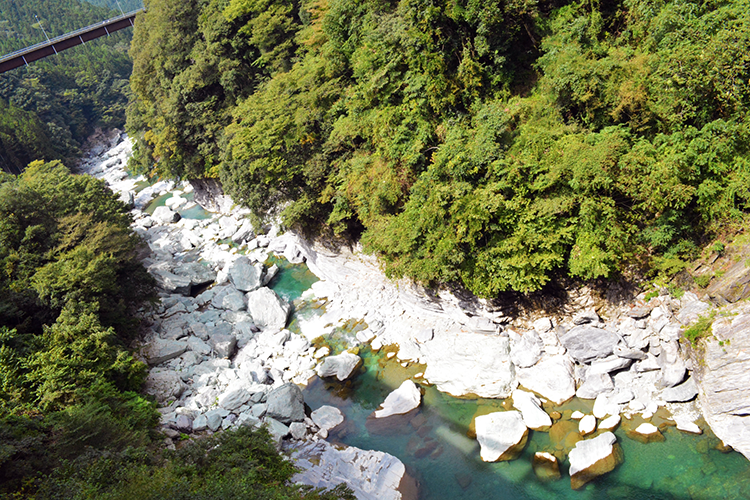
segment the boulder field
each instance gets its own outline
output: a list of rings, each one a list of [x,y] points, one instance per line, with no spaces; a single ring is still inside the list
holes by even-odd
[[[152,367],[145,388],[159,400],[163,428],[186,433],[214,432],[242,425],[266,425],[279,443],[308,443],[291,455],[306,465],[298,480],[314,485],[333,484],[352,472],[342,461],[370,464],[348,481],[360,498],[397,496],[406,477],[397,458],[377,452],[337,450],[324,440],[340,418],[329,409],[306,409],[298,387],[317,375],[342,380],[355,376],[362,360],[350,351],[332,357],[325,349],[316,349],[310,342],[354,318],[368,326],[351,340],[352,348],[368,343],[374,351],[390,345],[398,361],[425,364],[422,381],[455,396],[511,399],[515,410],[475,418],[483,460],[507,459],[522,450],[529,429],[547,431],[556,425],[546,409],[575,397],[595,401],[593,413],[580,422],[581,433],[596,435],[578,442],[570,452],[572,486],[576,488],[619,463],[612,430],[619,424],[620,416],[649,418],[662,406],[672,411],[678,430],[701,432],[695,420],[699,408],[718,437],[750,458],[750,427],[747,414],[750,332],[750,306],[736,306],[736,315],[716,321],[713,332],[718,341],[705,344],[705,364],[697,363],[681,336],[682,329],[713,307],[690,292],[677,299],[665,293],[648,299],[642,294],[627,301],[603,305],[586,289],[571,291],[568,302],[553,315],[513,311],[513,307],[445,291],[428,291],[410,282],[385,279],[374,257],[346,249],[332,250],[305,241],[293,233],[279,234],[275,227],[256,235],[244,212],[221,198],[212,207],[222,211],[202,220],[179,216],[191,207],[192,183],[159,182],[137,191],[138,179],[129,178],[123,168],[132,146],[127,138],[109,151],[82,164],[82,170],[103,179],[133,207],[133,228],[149,246],[143,263],[159,284],[161,301],[155,310],[142,312],[147,326],[140,355]],[[307,299],[325,299],[325,312],[319,317],[298,320],[301,336],[286,329],[294,306],[268,287],[279,269],[264,264],[272,253],[295,263],[304,262],[320,280],[312,285]],[[385,399],[381,413],[419,404],[419,390],[412,381]],[[499,427],[519,430],[507,444],[497,438]],[[143,210],[156,196],[164,197],[164,206],[149,214]],[[220,196],[209,189],[201,192],[202,199]]]

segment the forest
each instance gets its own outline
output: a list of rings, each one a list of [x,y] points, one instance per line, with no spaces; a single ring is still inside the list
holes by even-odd
[[[286,226],[314,234],[334,234],[362,242],[366,251],[377,253],[390,276],[406,276],[428,285],[456,283],[485,298],[507,291],[532,292],[563,276],[585,281],[613,279],[624,274],[674,275],[705,245],[738,226],[747,214],[750,176],[747,142],[750,6],[747,1],[637,0],[580,1],[532,0],[481,2],[470,0],[146,0],[147,12],[135,32],[131,49],[134,67],[131,84],[136,100],[128,109],[128,130],[138,139],[134,170],[174,178],[219,178],[232,197],[253,209],[258,221],[279,216]]]
[[[19,173],[30,162],[37,159],[62,159],[71,166],[81,153],[81,146],[89,135],[97,128],[123,127],[129,92],[128,79],[133,66],[127,53],[133,30],[123,30],[108,36],[0,75],[0,169],[7,172]],[[114,1],[115,9],[98,7],[75,0],[44,1],[40,0],[0,0],[0,56],[45,40],[45,34],[51,38],[120,14]],[[138,7],[137,2],[122,0],[121,7]]]
[[[248,428],[224,432],[170,452],[161,445],[164,438],[156,429],[160,418],[155,402],[140,392],[148,367],[133,356],[133,341],[139,338],[140,312],[156,301],[154,281],[137,258],[141,239],[130,231],[131,216],[128,207],[101,181],[88,176],[72,174],[60,161],[34,161],[18,176],[0,173],[0,384],[0,498],[55,499],[263,499],[330,500],[354,498],[344,487],[321,491],[289,483],[295,468],[278,453],[267,431]]]

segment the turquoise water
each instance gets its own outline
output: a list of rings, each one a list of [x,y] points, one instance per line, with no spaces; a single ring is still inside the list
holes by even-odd
[[[300,298],[304,291],[308,290],[318,279],[304,264],[295,265],[290,263],[285,259],[274,256],[270,256],[265,263],[268,268],[275,264],[279,267],[279,272],[269,284],[269,287],[290,303]]]
[[[478,443],[467,435],[474,415],[509,409],[508,402],[498,400],[454,398],[424,384],[423,406],[406,417],[393,417],[386,422],[372,419],[370,415],[392,390],[423,367],[415,365],[404,368],[394,361],[384,362],[382,354],[374,354],[367,348],[359,352],[365,362],[361,372],[355,379],[344,383],[315,380],[304,390],[306,403],[314,409],[326,404],[340,408],[346,417],[345,423],[329,435],[331,440],[366,449],[375,449],[393,454],[404,462],[409,473],[418,481],[421,500],[464,499],[633,499],[750,499],[750,468],[746,459],[738,453],[723,453],[715,449],[720,441],[711,435],[692,436],[670,428],[664,428],[665,442],[643,444],[627,437],[626,430],[633,425],[626,421],[615,431],[624,455],[624,462],[612,472],[593,481],[577,491],[571,490],[566,461],[561,462],[562,479],[542,483],[532,470],[532,456],[538,450],[564,456],[558,449],[565,446],[550,439],[551,433],[530,431],[529,440],[521,456],[511,462],[485,463],[480,460]],[[573,408],[591,411],[591,402],[575,399],[558,410],[568,415]],[[577,422],[569,421],[568,425],[577,431]]]
[[[190,219],[203,220],[211,218],[213,214],[205,209],[201,206],[196,203],[193,207],[186,209],[182,209],[178,210],[182,218]],[[194,201],[194,192],[190,192],[182,195],[189,203]]]
[[[199,205],[196,205],[187,209],[179,209],[178,212],[183,218],[190,219],[204,220],[211,218],[212,214]],[[152,200],[145,210],[146,213],[153,215],[155,209],[161,206],[165,206],[167,200],[172,197],[172,193],[166,193],[166,194],[159,196]],[[190,202],[194,201],[194,192],[181,195],[181,196]]]
[[[530,431],[528,443],[520,457],[510,462],[486,463],[480,460],[478,443],[471,435],[471,422],[476,415],[510,409],[510,401],[456,398],[443,393],[414,377],[424,370],[423,366],[412,364],[405,366],[394,360],[387,360],[387,353],[396,350],[388,346],[375,354],[366,346],[358,351],[364,362],[357,375],[346,382],[313,379],[304,391],[305,401],[313,410],[323,405],[337,406],[345,414],[345,422],[330,433],[329,440],[351,446],[388,452],[404,462],[408,472],[419,484],[419,500],[474,499],[501,500],[551,499],[694,500],[727,499],[737,500],[750,498],[750,462],[737,452],[723,453],[717,449],[719,442],[702,422],[703,436],[693,436],[660,424],[665,441],[645,444],[627,438],[627,431],[642,422],[625,420],[615,432],[625,460],[613,471],[592,481],[579,490],[571,490],[568,473],[569,463],[563,458],[577,439],[577,422],[569,420],[570,413],[576,409],[591,413],[592,402],[575,398],[561,407],[546,408],[548,412],[559,411],[562,417],[549,432]],[[376,420],[370,416],[388,394],[408,378],[413,378],[423,390],[422,406],[408,415]],[[293,266],[274,283],[277,292],[288,297],[298,298],[311,281],[306,266]],[[541,482],[532,469],[532,457],[536,451],[548,451],[563,459],[560,464],[562,478],[551,482]],[[336,352],[340,352],[356,330],[366,327],[362,321],[352,320],[322,340]],[[317,314],[320,304],[298,305],[297,314]],[[665,422],[658,415],[651,421],[657,425]],[[296,283],[293,276],[302,276],[302,281]]]

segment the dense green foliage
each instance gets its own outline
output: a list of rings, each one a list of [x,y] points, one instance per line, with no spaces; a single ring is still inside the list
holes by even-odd
[[[146,374],[146,366],[133,358],[126,346],[136,336],[138,324],[133,312],[153,296],[153,281],[135,256],[139,239],[130,232],[128,208],[100,181],[91,177],[73,175],[59,162],[32,162],[21,176],[0,175],[0,362],[0,490],[13,491],[64,459],[75,457],[87,448],[118,450],[149,442],[148,433],[158,417],[153,404],[137,394]]]
[[[132,84],[137,100],[128,115],[130,130],[139,136],[137,167],[177,177],[219,176],[229,193],[252,208],[259,217],[280,213],[286,225],[306,229],[323,227],[361,238],[366,248],[380,255],[390,275],[406,275],[426,283],[460,282],[480,296],[494,296],[503,290],[537,291],[558,273],[587,280],[612,277],[637,264],[668,273],[680,270],[701,241],[726,224],[745,216],[750,196],[750,155],[748,144],[750,5],[749,1],[633,0],[598,2],[431,0],[194,0],[190,2],[147,0],[149,11],[134,35]]]
[[[121,127],[128,98],[128,79],[132,67],[127,51],[133,30],[127,29],[114,33],[111,37],[101,38],[0,75],[0,169],[9,172],[20,172],[32,159],[62,159],[69,163],[80,154],[80,146],[96,127]],[[42,28],[52,37],[95,23],[119,13],[75,0],[0,0],[0,53],[4,54],[45,40]]]
[[[295,468],[278,453],[266,430],[243,429],[214,436],[165,454],[154,429],[159,419],[154,403],[139,394],[147,366],[135,359],[127,347],[137,334],[136,310],[153,297],[153,281],[136,257],[139,238],[129,231],[129,209],[100,181],[88,176],[73,175],[59,162],[35,161],[19,177],[0,173],[0,497],[47,499],[269,499],[330,500],[354,498],[345,487],[323,492],[289,483]]]
[[[160,458],[142,451],[128,450],[124,453],[107,453],[94,458],[87,456],[68,463],[43,485],[37,499],[93,499],[100,500],[133,499],[176,500],[180,499],[223,500],[354,500],[354,496],[342,486],[328,491],[313,490],[308,487],[289,484],[294,469],[290,462],[277,453],[267,432],[244,427],[234,431],[226,431],[190,444]]]

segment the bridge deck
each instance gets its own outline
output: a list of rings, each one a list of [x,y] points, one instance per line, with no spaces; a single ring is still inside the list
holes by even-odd
[[[44,42],[40,43],[15,51],[0,58],[0,73],[2,73],[59,52],[134,25],[134,19],[138,13],[145,9],[139,9],[86,27],[75,31],[64,34]]]

